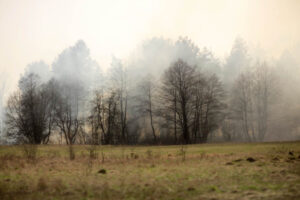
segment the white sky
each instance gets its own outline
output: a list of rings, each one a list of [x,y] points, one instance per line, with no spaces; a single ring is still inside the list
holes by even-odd
[[[85,0],[0,0],[0,73],[6,71],[15,82],[26,65],[34,61],[44,60],[47,64],[51,64],[57,55],[64,49],[74,44],[79,39],[83,39],[90,49],[92,57],[104,68],[108,66],[112,54],[124,59],[143,40],[156,36],[175,39],[179,36],[187,36],[201,47],[205,46],[212,50],[220,59],[228,54],[235,38],[239,36],[243,38],[252,46],[260,46],[269,56],[278,57],[286,49],[291,48],[300,41],[300,0],[234,0],[230,1],[216,0],[136,0],[109,0],[103,1],[97,0],[93,1]]]

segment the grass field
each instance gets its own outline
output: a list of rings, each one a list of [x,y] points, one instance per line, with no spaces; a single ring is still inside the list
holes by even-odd
[[[0,146],[0,199],[300,199],[300,142],[285,143],[232,144],[212,144],[180,146],[98,146],[92,157],[90,146],[74,146],[76,157],[73,161],[69,159],[68,147],[56,145],[38,146],[36,158],[29,159],[24,152],[24,146]]]

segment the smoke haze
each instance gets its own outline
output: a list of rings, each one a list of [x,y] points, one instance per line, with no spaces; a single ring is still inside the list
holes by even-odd
[[[191,66],[195,66],[204,74],[216,74],[223,84],[226,95],[227,113],[232,113],[228,97],[237,92],[233,90],[242,73],[257,77],[256,68],[264,63],[270,68],[276,89],[272,98],[268,119],[269,127],[265,140],[295,140],[300,138],[300,87],[300,2],[295,0],[283,1],[279,0],[275,1],[191,1],[186,2],[180,1],[77,1],[35,1],[31,0],[19,2],[20,1],[0,1],[0,38],[0,107],[1,129],[4,127],[3,122],[7,98],[12,92],[17,90],[19,79],[33,73],[38,75],[43,84],[54,78],[62,85],[76,85],[83,102],[80,112],[87,112],[90,108],[89,104],[96,89],[109,90],[111,86],[129,91],[126,95],[134,97],[139,94],[137,86],[145,77],[150,76],[159,84],[164,73],[171,64],[180,59]],[[129,116],[137,116],[134,100],[128,100]],[[126,77],[126,86],[119,82],[113,82],[112,77],[116,78],[116,69],[120,80]],[[255,94],[255,81],[251,95]],[[257,112],[250,115],[258,116]],[[226,122],[232,120],[229,116]],[[256,101],[254,96],[251,101]]]

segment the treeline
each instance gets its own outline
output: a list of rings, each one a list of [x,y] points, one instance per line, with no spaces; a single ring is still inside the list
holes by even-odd
[[[271,67],[265,62],[251,62],[243,42],[239,38],[235,43],[226,63],[222,66],[218,60],[206,49],[201,50],[187,38],[180,38],[175,43],[157,38],[145,43],[137,52],[143,55],[125,63],[113,57],[111,65],[106,74],[102,73],[97,63],[90,58],[89,51],[83,41],[79,41],[76,45],[63,51],[52,64],[51,71],[41,73],[40,69],[45,67],[44,63],[32,63],[20,78],[18,88],[8,99],[6,106],[5,126],[6,134],[12,142],[19,143],[45,144],[50,143],[81,144],[179,144],[204,143],[210,140],[233,141],[264,141],[270,129],[270,125],[274,117],[274,107],[278,106],[281,92],[275,66]]]
[[[66,144],[83,143],[110,144],[139,144],[141,134],[146,133],[138,123],[140,119],[148,119],[152,138],[146,138],[144,142],[156,144],[163,143],[187,143],[206,142],[209,134],[217,128],[223,119],[224,101],[224,91],[221,83],[215,75],[208,76],[200,72],[197,67],[191,67],[184,61],[179,59],[168,68],[163,75],[161,84],[154,83],[152,78],[148,77],[138,83],[139,94],[129,98],[126,76],[120,68],[112,87],[106,90],[99,88],[95,90],[90,102],[90,111],[81,111],[83,90],[81,86],[76,82],[65,83],[52,79],[45,83],[40,83],[37,75],[32,73],[23,76],[19,82],[19,90],[8,99],[6,121],[8,134],[19,142],[31,143],[35,144],[48,143],[51,134],[59,133]],[[129,101],[135,102],[135,110],[129,110]]]

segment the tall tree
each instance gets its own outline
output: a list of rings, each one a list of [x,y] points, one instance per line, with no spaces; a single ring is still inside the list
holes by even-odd
[[[144,80],[140,82],[138,86],[139,88],[139,95],[137,98],[137,106],[144,117],[150,118],[149,119],[154,143],[157,143],[157,137],[154,125],[154,115],[155,111],[154,104],[154,95],[156,91],[156,88],[153,81],[154,79],[151,75],[147,75],[144,79]]]
[[[208,135],[218,128],[224,117],[224,110],[225,106],[224,99],[225,96],[224,91],[222,84],[216,75],[214,74],[203,78],[203,75],[198,76],[194,100],[194,105],[193,107],[195,112],[195,116],[193,120],[197,126],[194,128],[195,132],[194,134],[197,138],[197,131],[199,135],[200,142],[207,142]]]
[[[231,104],[233,109],[234,117],[237,120],[241,120],[242,124],[242,131],[244,135],[244,137],[247,141],[251,141],[255,140],[255,134],[253,126],[254,121],[253,120],[254,111],[253,104],[253,79],[252,74],[248,72],[249,73],[244,73],[240,74],[233,87]]]
[[[15,92],[9,99],[7,105],[6,122],[8,130],[8,134],[19,142],[23,142],[27,143],[38,144],[48,141],[48,139],[52,131],[53,122],[52,118],[51,109],[52,100],[48,94],[47,88],[42,86],[39,82],[39,77],[32,73],[22,77],[19,82],[19,91]]]
[[[271,104],[275,101],[272,101],[272,97],[274,97],[275,89],[275,78],[271,70],[265,62],[263,63],[258,63],[256,68],[254,72],[254,89],[253,87],[254,98],[256,109],[257,115],[256,113],[257,125],[258,137],[259,141],[263,141],[267,132],[268,126],[269,116]]]
[[[190,143],[190,135],[189,128],[192,109],[191,105],[193,96],[194,85],[196,84],[195,69],[191,67],[185,62],[179,59],[168,68],[165,72],[163,77],[162,86],[162,97],[166,104],[174,105],[174,101],[176,98],[176,113],[178,117],[179,121],[179,125],[181,129],[183,141],[187,144]],[[172,106],[169,107],[174,111]]]
[[[116,144],[122,142],[119,134],[120,128],[119,118],[118,101],[119,101],[115,92],[110,92],[105,95],[102,91],[95,91],[95,95],[91,103],[91,111],[89,116],[88,121],[91,127],[92,134],[92,138],[96,145],[100,142],[103,144]]]
[[[231,111],[233,116],[233,120],[237,121],[239,126],[239,120],[241,123],[242,131],[244,134],[244,138],[248,141],[263,141],[266,134],[268,125],[270,108],[272,104],[272,98],[275,92],[274,81],[274,76],[269,68],[266,63],[257,63],[253,70],[245,72],[239,75],[232,89]]]
[[[80,114],[80,106],[82,99],[81,97],[82,93],[82,86],[76,82],[72,83],[65,83],[60,85],[59,90],[59,98],[56,105],[55,110],[55,122],[60,131],[64,136],[67,145],[71,145],[75,143],[77,136],[82,129],[84,124],[84,118]]]
[[[119,100],[118,106],[119,106],[120,117],[121,137],[121,141],[123,144],[127,142],[128,142],[128,83],[126,70],[119,59],[118,59],[114,57],[112,58],[111,69],[111,76],[112,90],[114,90]]]

